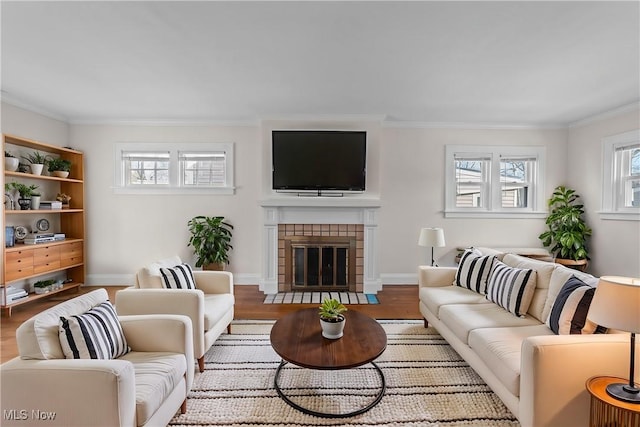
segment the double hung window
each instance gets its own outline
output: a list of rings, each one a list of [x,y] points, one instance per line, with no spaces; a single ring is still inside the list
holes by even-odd
[[[617,219],[640,220],[640,130],[637,130],[603,139],[603,200],[602,213],[604,219]]]
[[[446,149],[446,205],[445,214],[449,217],[484,216],[504,217],[525,215],[534,216],[539,215],[538,209],[543,206],[541,172],[543,168],[545,151],[543,147],[477,146],[468,146],[448,145]]]
[[[178,144],[156,143],[118,143],[116,147],[116,191],[123,193],[147,193],[151,194],[166,193],[176,194],[185,193],[209,193],[232,194],[234,190],[233,175],[233,144],[213,143],[192,143]]]

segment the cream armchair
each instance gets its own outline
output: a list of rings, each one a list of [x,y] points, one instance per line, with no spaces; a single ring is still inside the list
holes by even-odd
[[[98,289],[62,303],[42,312],[23,323],[15,332],[20,356],[0,365],[2,426],[42,425],[71,427],[114,426],[155,426],[166,425],[178,411],[186,412],[186,397],[193,383],[194,365],[191,323],[188,317],[173,315],[127,316],[118,318],[131,351],[117,359],[106,360],[90,359],[65,359],[58,333],[59,316],[69,317],[83,313],[109,299],[106,290]]]
[[[197,290],[177,289],[165,289],[162,280],[160,268],[169,268],[183,263],[178,256],[155,262],[137,272],[135,286],[116,292],[116,309],[119,315],[148,314],[164,313],[169,314],[179,314],[187,316],[192,320],[193,334],[194,355],[197,360],[200,372],[204,371],[204,355],[224,330],[231,334],[231,325],[234,315],[233,277],[230,272],[208,271],[193,271]]]

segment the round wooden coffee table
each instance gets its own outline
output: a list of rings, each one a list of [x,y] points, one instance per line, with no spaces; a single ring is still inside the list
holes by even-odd
[[[380,356],[386,347],[387,339],[385,331],[377,321],[351,309],[344,313],[346,321],[343,337],[335,340],[327,339],[322,336],[317,307],[301,310],[284,316],[273,325],[270,336],[271,344],[276,353],[283,359],[275,373],[274,386],[279,396],[291,406],[307,414],[327,418],[341,418],[353,416],[366,412],[380,402],[386,387],[384,374],[373,361]],[[337,370],[354,368],[370,363],[374,366],[380,378],[381,384],[380,390],[372,402],[365,407],[349,413],[328,413],[311,410],[303,407],[292,401],[282,391],[279,385],[279,379],[282,369],[288,362],[301,367],[319,370]]]

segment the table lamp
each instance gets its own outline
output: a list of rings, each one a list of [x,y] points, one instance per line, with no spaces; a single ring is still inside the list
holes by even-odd
[[[434,247],[444,247],[445,245],[444,233],[442,228],[422,228],[420,234],[418,244],[420,246],[427,247],[431,246],[431,265],[436,266],[434,258]]]
[[[634,383],[635,343],[635,334],[640,332],[640,279],[615,276],[605,276],[600,279],[593,298],[588,316],[591,321],[603,326],[623,331],[630,332],[630,367],[628,384],[620,383],[615,383],[608,385],[606,390],[609,395],[616,399],[630,403],[640,404],[640,388],[636,387]]]

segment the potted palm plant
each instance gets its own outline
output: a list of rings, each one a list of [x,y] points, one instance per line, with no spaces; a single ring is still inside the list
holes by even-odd
[[[348,309],[336,299],[325,298],[322,304],[319,308],[320,323],[321,325],[323,337],[330,339],[337,339],[343,336],[343,332],[346,320],[343,314]]]
[[[196,263],[196,267],[201,267],[205,270],[225,270],[225,265],[229,263],[229,250],[233,248],[231,242],[233,226],[225,221],[225,218],[220,216],[211,217],[203,216],[197,216],[188,221],[188,227],[191,235],[187,246],[192,246],[195,254],[197,258]]]
[[[22,157],[22,158],[30,163],[29,167],[30,167],[32,174],[37,175],[41,175],[44,165],[47,160],[47,156],[35,150],[33,153],[27,155]]]
[[[547,230],[538,236],[545,247],[549,247],[556,262],[574,268],[585,270],[588,262],[587,238],[592,234],[591,228],[587,226],[584,216],[584,205],[579,202],[580,196],[572,189],[562,186],[557,186],[548,202],[550,212],[546,220]]]

